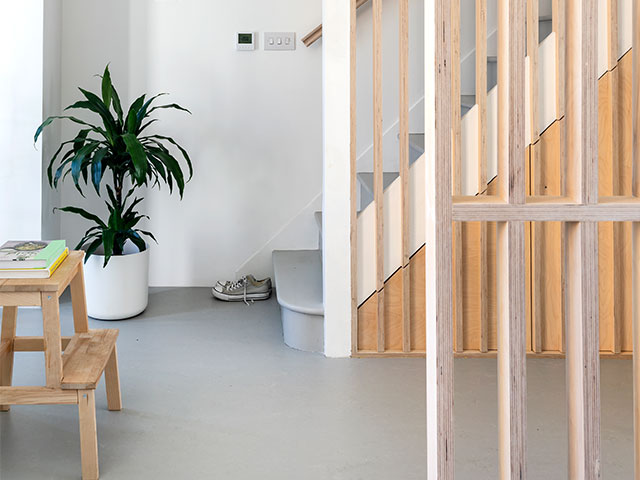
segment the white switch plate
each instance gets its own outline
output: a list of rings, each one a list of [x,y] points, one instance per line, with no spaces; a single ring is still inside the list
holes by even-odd
[[[295,32],[265,32],[264,37],[264,50],[296,50],[296,37]]]

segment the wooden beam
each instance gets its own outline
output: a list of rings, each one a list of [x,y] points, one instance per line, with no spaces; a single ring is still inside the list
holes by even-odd
[[[565,232],[566,254],[566,306],[567,380],[569,427],[569,477],[590,480],[600,479],[600,394],[598,300],[598,226],[594,222],[566,223]],[[567,196],[594,211],[598,200],[597,144],[598,134],[597,47],[597,0],[567,0],[566,21],[567,50],[566,55],[566,96],[567,174],[566,178]]]
[[[621,222],[626,221],[640,221],[640,205],[634,202],[620,203],[602,203],[595,205],[582,205],[568,202],[564,203],[544,202],[528,203],[524,205],[511,205],[493,202],[482,203],[478,202],[471,202],[467,203],[453,203],[453,220],[462,222],[481,221],[538,221],[542,222],[565,221],[579,222],[584,221],[604,222],[609,221]]]
[[[382,87],[382,0],[372,0],[373,18],[373,119],[374,191],[376,234],[376,289],[378,297],[378,352],[384,352],[385,346],[384,323],[385,319],[384,310],[384,282],[385,278],[384,271],[384,224],[383,143],[383,123],[382,110],[383,106]]]
[[[518,480],[526,478],[526,344],[525,257],[524,222],[498,223],[498,275],[497,279],[498,323],[498,332],[499,449],[499,468],[501,480]],[[524,206],[526,198],[525,112],[524,99],[522,95],[525,85],[525,1],[498,0],[498,115],[498,188],[501,199],[512,206]]]
[[[49,388],[55,388],[59,387],[63,375],[62,362],[62,354],[60,326],[59,301],[57,294],[49,292],[42,292],[41,297],[43,320],[43,329],[45,360],[46,386]]]
[[[14,339],[14,351],[19,352],[44,352],[44,341],[43,337],[27,336],[19,336]],[[61,337],[62,346],[62,350],[65,350],[72,337],[70,335]]]
[[[640,223],[636,222],[632,226],[633,262],[632,296],[633,300],[633,383],[634,415],[634,480],[640,480]],[[632,102],[633,146],[633,193],[634,197],[640,197],[640,61],[638,57],[640,50],[640,5],[636,0],[633,4],[633,75],[632,85],[633,97]]]
[[[0,386],[8,387],[12,385],[13,372],[14,354],[13,344],[16,332],[17,320],[17,307],[13,306],[4,306],[2,310],[2,322],[0,330],[0,342],[2,342],[4,353],[0,358]],[[10,402],[5,402],[0,399],[0,411],[8,411]]]
[[[4,387],[0,386],[0,404],[11,405],[32,405],[77,404],[77,391],[65,391],[58,389],[54,389],[43,387],[24,387],[20,386],[14,387]]]
[[[357,189],[357,73],[357,23],[356,18],[357,0],[351,0],[350,31],[350,149],[350,232],[351,274],[351,329],[352,353],[359,351],[358,340],[358,313],[357,290],[358,266],[358,256]]]
[[[409,154],[409,0],[399,0],[399,138],[400,172],[402,191],[401,199],[402,221],[402,241],[403,259],[402,268],[403,272],[402,283],[402,290],[403,352],[409,352],[411,348],[411,340],[410,335],[411,327],[410,288],[410,259],[411,255],[410,238],[410,227]]]
[[[476,102],[479,108],[478,115],[478,179],[477,192],[485,192],[487,188],[487,97],[487,7],[486,0],[476,0]],[[480,277],[480,350],[484,352],[488,351],[489,323],[489,265],[488,226],[487,222],[481,222],[478,241],[480,245],[480,263],[479,267]]]
[[[304,37],[302,39],[303,44],[307,47],[309,47],[319,40],[323,34],[323,29],[322,24],[320,24],[308,34]],[[356,0],[356,9],[368,2],[370,0]]]
[[[498,387],[499,459],[500,479],[526,479],[526,349],[526,302],[525,279],[525,226],[523,221],[516,222],[501,222],[497,224],[497,276],[498,298]]]
[[[453,165],[452,180],[453,195],[460,195],[462,191],[462,174],[461,161],[462,149],[460,100],[461,96],[460,51],[460,0],[451,0],[451,75],[452,97],[452,118],[453,140],[452,161]],[[455,352],[462,352],[464,348],[463,299],[463,263],[462,259],[463,231],[462,223],[453,226],[453,251],[454,259],[453,282],[455,286],[454,308],[455,334]]]
[[[506,202],[513,204],[524,204],[526,196],[525,180],[526,164],[524,141],[525,141],[525,107],[522,94],[525,86],[525,31],[524,1],[498,0],[498,82],[500,86],[498,93],[498,184],[499,196]]]
[[[438,0],[425,4],[425,132],[426,172],[425,176],[426,194],[426,251],[426,346],[427,414],[427,463],[429,480],[454,480],[453,389],[453,352],[452,297],[451,293],[452,277],[451,251],[452,231],[451,204],[452,185],[451,156],[451,114],[452,110],[451,87],[451,5],[449,0]]]

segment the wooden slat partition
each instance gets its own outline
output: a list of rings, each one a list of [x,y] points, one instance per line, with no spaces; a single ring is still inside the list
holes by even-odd
[[[498,223],[498,268],[497,272],[498,322],[499,458],[499,469],[502,480],[526,478],[526,405],[526,327],[524,221]],[[525,86],[525,9],[524,0],[498,0],[498,7],[498,141],[498,183],[499,195],[508,205],[523,205],[526,199],[524,142],[525,138],[525,106],[522,94]]]
[[[373,147],[374,199],[376,215],[376,289],[378,300],[378,337],[377,346],[378,352],[384,352],[385,347],[384,308],[384,214],[383,155],[382,80],[382,0],[372,0],[373,20]]]
[[[632,311],[633,323],[633,370],[634,430],[634,480],[640,480],[640,222],[635,222],[632,227],[633,265],[633,278],[632,283],[633,305]],[[640,3],[634,0],[633,7],[633,61],[632,88],[633,92],[632,111],[633,146],[632,150],[633,162],[633,195],[640,198],[640,61],[638,57],[640,53]]]
[[[399,0],[399,136],[400,174],[402,194],[401,199],[402,221],[402,337],[403,352],[409,352],[411,347],[411,320],[410,297],[410,261],[411,253],[409,229],[410,222],[409,169],[409,0]]]
[[[350,25],[350,243],[351,265],[351,330],[352,352],[357,352],[359,348],[358,341],[358,306],[357,291],[358,261],[357,194],[357,77],[357,16],[358,0],[350,0],[351,4]]]
[[[460,102],[461,94],[460,51],[460,0],[451,0],[451,50],[452,62],[451,66],[452,104],[452,123],[453,139],[452,162],[453,166],[452,179],[453,195],[460,195],[462,191],[462,169],[461,165],[462,147],[462,135]],[[459,223],[453,226],[453,253],[454,257],[453,264],[454,300],[455,348],[456,352],[462,352],[464,348],[464,331],[463,320],[464,316],[463,305],[463,261],[462,257],[463,239],[463,225]]]
[[[451,88],[451,4],[449,0],[436,0],[425,4],[425,8],[434,10],[425,12],[425,102],[426,218],[426,267],[425,281],[426,311],[427,447],[427,479],[432,480],[454,480],[453,391],[453,352],[451,347],[453,340],[452,305],[452,216],[451,111],[452,107]]]
[[[487,4],[486,0],[476,0],[476,102],[478,106],[478,192],[481,194],[487,190],[487,155],[488,151],[487,142]],[[487,222],[481,222],[478,241],[480,246],[480,352],[488,352],[489,326],[489,265],[488,226]]]
[[[598,238],[597,225],[592,222],[572,223],[566,223],[565,235],[567,263],[566,321],[567,325],[567,376],[569,412],[569,478],[600,479],[600,403],[598,301]],[[575,202],[584,205],[596,205],[598,200],[597,135],[598,130],[597,101],[597,0],[567,0],[566,103],[567,151],[567,195]]]

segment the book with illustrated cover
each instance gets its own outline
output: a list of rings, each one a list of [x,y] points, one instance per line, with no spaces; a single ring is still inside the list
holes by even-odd
[[[66,247],[59,256],[59,257],[52,262],[52,264],[45,268],[35,269],[14,269],[16,270],[6,269],[0,270],[0,279],[46,279],[50,277],[65,259],[68,255],[69,251]]]
[[[58,259],[67,246],[65,240],[54,240],[52,241],[9,241],[0,247],[0,270],[7,269],[43,269],[47,268]]]

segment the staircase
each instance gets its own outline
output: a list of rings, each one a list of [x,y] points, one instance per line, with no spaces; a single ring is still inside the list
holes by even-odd
[[[276,294],[282,310],[285,341],[290,347],[317,352],[322,351],[322,320],[324,314],[322,284],[322,213],[316,212],[319,231],[318,251],[277,251],[273,254]],[[386,353],[403,353],[401,341],[393,339],[394,325],[388,326],[387,347],[383,353],[377,345],[379,324],[376,315],[376,234],[373,172],[358,172],[358,220],[357,303],[359,310],[357,350],[353,355],[364,355]],[[487,58],[487,106],[486,129],[487,141],[486,184],[484,189],[479,188],[478,153],[478,134],[479,108],[474,94],[462,91],[460,99],[461,123],[461,194],[467,196],[482,194],[491,189],[491,182],[498,175],[497,126],[498,113],[497,56],[490,54]],[[532,141],[530,122],[530,95],[524,92],[526,99],[526,139],[527,151],[544,151],[545,146],[555,141],[564,114],[557,111],[556,36],[551,27],[552,19],[549,15],[539,17],[538,78],[538,130],[542,138]],[[393,297],[394,276],[403,265],[401,192],[399,172],[391,171],[383,174],[384,194],[384,272],[386,297]],[[409,210],[410,214],[409,243],[412,255],[418,256],[425,245],[425,184],[424,134],[416,133],[409,136]],[[620,15],[618,55],[620,59],[631,47],[631,16]],[[611,67],[606,56],[606,34],[602,34],[600,40],[598,72],[601,77],[608,73]],[[424,308],[420,309],[419,300],[412,308],[412,327],[420,337],[420,321],[424,321]],[[476,352],[475,342],[465,338],[460,340],[458,352]],[[410,354],[424,354],[424,342],[412,340]],[[619,0],[621,13],[631,11],[631,0]],[[526,57],[526,92],[530,92],[529,76],[530,62]],[[607,18],[600,14],[600,32],[607,32]],[[478,289],[476,284],[457,285],[465,298],[465,289]],[[466,242],[473,242],[473,230],[468,230]],[[464,248],[475,253],[474,246],[465,244]],[[420,281],[420,273],[418,268],[416,282]],[[461,260],[469,264],[469,256]],[[476,307],[465,305],[465,309]],[[465,316],[472,316],[465,310]]]

